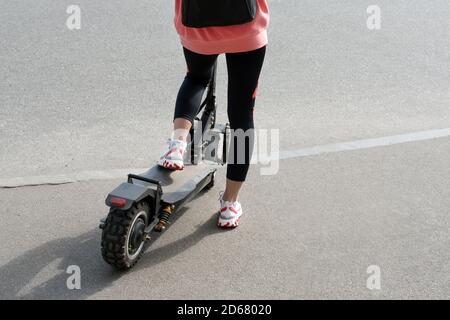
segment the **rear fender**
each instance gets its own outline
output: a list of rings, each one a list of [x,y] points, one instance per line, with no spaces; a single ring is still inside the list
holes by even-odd
[[[158,204],[154,202],[159,201],[159,197],[157,194],[157,190],[155,190],[145,186],[125,182],[121,184],[111,192],[108,195],[105,201],[106,205],[112,208],[116,207],[111,203],[111,199],[115,197],[117,198],[126,199],[126,204],[119,209],[125,211],[130,209],[134,204],[139,202],[146,198],[151,198],[152,201],[149,203],[153,208]]]

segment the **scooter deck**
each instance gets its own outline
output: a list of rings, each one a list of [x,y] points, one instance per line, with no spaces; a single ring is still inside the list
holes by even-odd
[[[169,170],[156,165],[140,175],[144,177],[159,181],[162,188],[162,201],[169,204],[175,204],[182,201],[202,188],[202,184],[208,184],[204,181],[211,174],[218,169],[221,165],[215,162],[209,161],[203,161],[197,165],[189,164],[185,164],[184,170]],[[133,180],[135,184],[142,184],[146,186],[152,186],[149,183],[137,180]]]

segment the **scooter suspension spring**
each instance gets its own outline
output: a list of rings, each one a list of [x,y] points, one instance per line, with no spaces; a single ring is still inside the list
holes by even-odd
[[[161,212],[159,216],[159,221],[157,225],[155,227],[155,231],[160,232],[167,228],[166,227],[166,226],[169,222],[170,216],[172,213],[172,209],[173,209],[171,205],[165,205],[161,211]]]

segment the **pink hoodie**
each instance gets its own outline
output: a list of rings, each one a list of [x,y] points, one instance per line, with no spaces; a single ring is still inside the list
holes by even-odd
[[[175,0],[175,11],[174,24],[183,46],[192,51],[202,54],[213,54],[243,52],[255,50],[262,47],[267,44],[267,29],[269,22],[269,10],[266,0],[257,0],[258,7],[255,19],[251,22],[245,24],[232,26],[220,27],[194,28],[185,27],[182,23],[181,18],[181,10],[182,0]]]

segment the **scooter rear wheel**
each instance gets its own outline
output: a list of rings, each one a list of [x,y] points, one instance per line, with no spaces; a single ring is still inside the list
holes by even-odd
[[[146,237],[145,230],[148,224],[150,211],[149,207],[147,203],[142,202],[134,205],[131,209],[124,211],[112,208],[109,213],[105,223],[102,235],[101,249],[104,260],[118,269],[122,270],[131,268],[136,264],[143,254]]]

